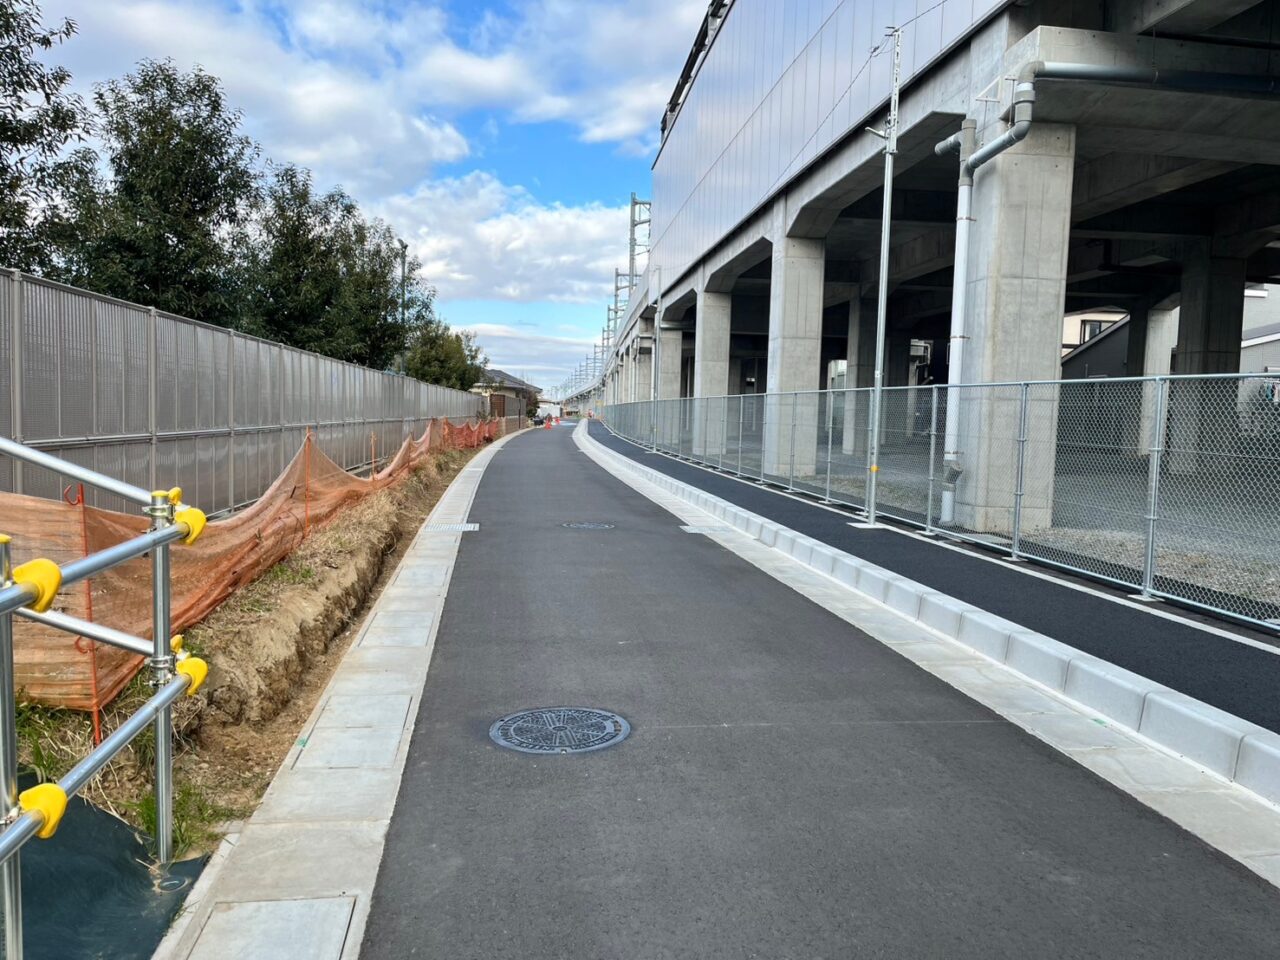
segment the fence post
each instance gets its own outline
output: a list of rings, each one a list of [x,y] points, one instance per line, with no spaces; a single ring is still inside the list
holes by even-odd
[[[16,810],[18,802],[17,750],[13,655],[12,612],[0,613],[0,791],[3,795],[3,812],[7,817]],[[20,852],[16,852],[0,867],[0,883],[3,887],[3,913],[5,929],[5,959],[21,960],[23,952]],[[10,579],[11,561],[9,536],[0,536],[0,584],[7,584]]]
[[[743,433],[745,421],[744,416],[745,404],[743,395],[739,395],[739,422],[737,475],[742,476],[743,442]]]
[[[1011,547],[1011,555],[1014,560],[1020,559],[1020,540],[1022,505],[1024,490],[1025,461],[1029,384],[1024,382],[1021,387],[1018,445],[1015,485],[1013,525]]]
[[[826,396],[827,412],[827,442],[826,473],[824,503],[831,503],[831,478],[833,449],[834,409],[834,391],[828,390],[822,396]]]
[[[791,401],[792,411],[790,430],[788,484],[788,490],[794,490],[795,460],[795,440],[797,425],[797,410],[799,394],[793,392]]]
[[[148,307],[148,318],[147,348],[148,354],[148,429],[150,437],[150,452],[149,485],[152,490],[157,489],[158,463],[157,414],[158,384],[158,334],[157,329],[158,321],[156,308]]]
[[[702,456],[700,462],[709,463],[709,458],[707,450],[707,444],[709,424],[709,398],[704,397],[700,399],[703,409],[702,448]],[[695,454],[694,459],[698,459],[696,455],[697,452],[691,443],[691,454]],[[694,399],[691,401],[696,405],[700,400]]]
[[[1145,599],[1153,599],[1155,567],[1155,541],[1160,489],[1160,477],[1165,435],[1169,382],[1166,377],[1155,380],[1156,398],[1149,449],[1148,478],[1148,502],[1141,596]]]
[[[724,458],[725,450],[727,445],[728,405],[728,396],[721,397],[722,413],[722,430],[718,445],[718,469],[723,469]]]
[[[14,440],[21,443],[24,438],[22,379],[23,356],[24,298],[22,273],[15,269],[11,271],[11,325],[10,336],[11,368],[10,372],[11,392],[11,435]],[[24,493],[24,466],[21,461],[13,460],[13,492],[20,494]]]
[[[155,826],[158,862],[164,867],[172,861],[173,809],[171,706],[166,706],[157,713],[154,721],[155,779]],[[163,544],[152,548],[153,630],[152,684],[156,690],[161,688],[172,679],[174,662],[170,646],[170,544]],[[152,502],[147,511],[151,518],[151,529],[158,531],[173,524],[174,505],[165,491],[152,492]]]
[[[936,385],[931,386],[930,434],[928,474],[928,490],[925,520],[925,534],[930,536],[933,532],[932,523],[932,511],[936,479],[935,474],[936,443],[937,433],[937,407],[938,389]]]
[[[228,474],[228,507],[233,510],[236,506],[235,491],[236,455],[236,421],[235,410],[236,398],[235,339],[236,335],[234,331],[228,331],[228,376],[227,380],[229,445],[230,459]]]

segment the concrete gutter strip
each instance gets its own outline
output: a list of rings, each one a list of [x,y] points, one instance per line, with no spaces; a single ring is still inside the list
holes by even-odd
[[[583,423],[577,435],[597,453],[677,498],[701,508],[726,524],[882,604],[895,612],[1018,673],[1275,804],[1280,804],[1280,735],[1141,676],[832,547],[624,457],[591,439]]]

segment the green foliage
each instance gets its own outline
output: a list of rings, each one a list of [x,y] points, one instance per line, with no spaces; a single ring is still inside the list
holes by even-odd
[[[278,168],[266,192],[253,232],[247,241],[248,329],[265,337],[376,368],[386,367],[403,348],[409,324],[401,318],[400,289],[401,248],[391,229],[379,221],[366,219],[353,199],[338,187],[323,194],[316,193],[310,172],[291,165]]]
[[[482,380],[487,361],[471,333],[453,331],[444,322],[433,315],[418,317],[405,359],[405,372],[410,376],[432,383],[468,390]]]
[[[40,55],[74,35],[77,26],[70,19],[48,28],[41,25],[39,8],[30,3],[0,3],[0,265],[31,271],[44,271],[55,267],[54,252],[73,222],[73,204],[91,178],[95,155],[88,149],[70,149],[71,145],[83,139],[86,124],[83,100],[66,90],[72,76],[65,68],[45,66]]]
[[[416,276],[421,266],[384,222],[364,215],[355,200],[339,188],[317,191],[310,171],[294,166],[260,168],[260,147],[241,131],[241,113],[227,103],[219,79],[198,68],[184,73],[169,60],[140,62],[132,74],[96,86],[91,110],[67,90],[71,77],[64,68],[45,66],[40,56],[76,33],[72,20],[43,28],[37,3],[0,0],[0,264],[13,266],[117,297],[375,368],[393,367],[427,381],[468,389],[480,378],[486,362],[470,335],[454,333],[434,312],[434,290]],[[91,136],[101,144],[102,155],[73,145]]]
[[[136,72],[95,87],[95,131],[103,145],[110,174],[93,194],[83,197],[78,214],[85,235],[68,253],[64,273],[71,283],[223,326],[233,326],[239,314],[237,266],[233,238],[248,225],[258,199],[257,145],[239,131],[241,115],[227,105],[218,79],[197,68],[186,74],[168,60],[140,62]]]

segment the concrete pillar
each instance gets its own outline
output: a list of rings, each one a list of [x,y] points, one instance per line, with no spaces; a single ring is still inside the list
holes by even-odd
[[[1026,140],[980,168],[975,179],[968,277],[955,279],[966,284],[966,343],[961,370],[952,370],[952,382],[974,384],[1059,379],[1061,344],[1076,138],[1074,125],[1035,123]],[[956,521],[970,529],[999,535],[1012,532],[1022,391],[1017,387],[985,387],[954,390],[949,399],[961,404],[957,458],[962,471],[955,489]],[[1051,523],[1058,406],[1057,388],[1036,388],[1028,394],[1028,442],[1021,524],[1027,533]]]
[[[717,457],[723,453],[727,430],[730,405],[725,397],[729,392],[729,362],[731,327],[731,295],[702,290],[697,293],[693,395],[705,409],[700,411],[695,427],[694,452],[696,456]]]
[[[658,331],[659,342],[658,347],[658,371],[657,386],[659,399],[668,399],[679,398],[681,394],[681,368],[683,345],[683,330],[664,328]]]
[[[767,476],[788,477],[793,467],[796,476],[812,475],[816,464],[818,407],[816,393],[800,398],[778,396],[796,391],[817,391],[820,377],[825,248],[822,240],[777,237],[773,244],[769,314],[767,389],[762,469]],[[797,428],[792,437],[792,422]]]
[[[867,448],[867,416],[869,396],[864,389],[873,385],[876,329],[875,303],[861,300],[860,291],[856,290],[849,304],[849,318],[846,363],[846,388],[841,447],[843,453],[865,457]]]
[[[1206,253],[1183,264],[1177,347],[1177,374],[1208,374],[1238,372],[1242,334],[1246,263],[1245,259],[1213,257]]]
[[[1244,259],[1213,257],[1207,251],[1183,264],[1175,369],[1177,375],[1230,373],[1239,372],[1242,332],[1246,265]],[[1175,381],[1170,382],[1168,401],[1169,470],[1176,473],[1189,474],[1222,468],[1217,456],[1232,452],[1238,439],[1238,385],[1231,381]]]
[[[635,382],[634,387],[634,396],[637,401],[647,401],[653,399],[653,356],[650,348],[644,347],[637,350],[634,367]]]
[[[1177,340],[1178,326],[1178,309],[1148,309],[1134,309],[1130,319],[1130,339],[1127,354],[1127,375],[1148,377],[1167,376],[1171,371],[1172,352]],[[1143,383],[1136,388],[1140,398],[1140,412],[1133,440],[1134,449],[1138,457],[1144,458],[1149,454],[1153,438],[1152,430],[1157,398],[1157,387],[1151,383]],[[1135,320],[1140,321],[1139,333],[1135,338],[1133,324]]]

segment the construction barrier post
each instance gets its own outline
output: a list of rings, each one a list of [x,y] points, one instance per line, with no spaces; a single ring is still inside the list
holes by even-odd
[[[157,712],[154,722],[155,758],[155,830],[158,862],[164,867],[172,861],[173,823],[173,753],[171,707],[166,705]],[[169,544],[162,544],[152,549],[153,629],[152,639],[154,652],[151,662],[153,687],[158,690],[165,686],[174,676],[174,658],[171,651],[170,566]],[[160,530],[173,525],[174,496],[164,490],[152,493],[152,504],[147,511],[151,519],[151,530]]]

